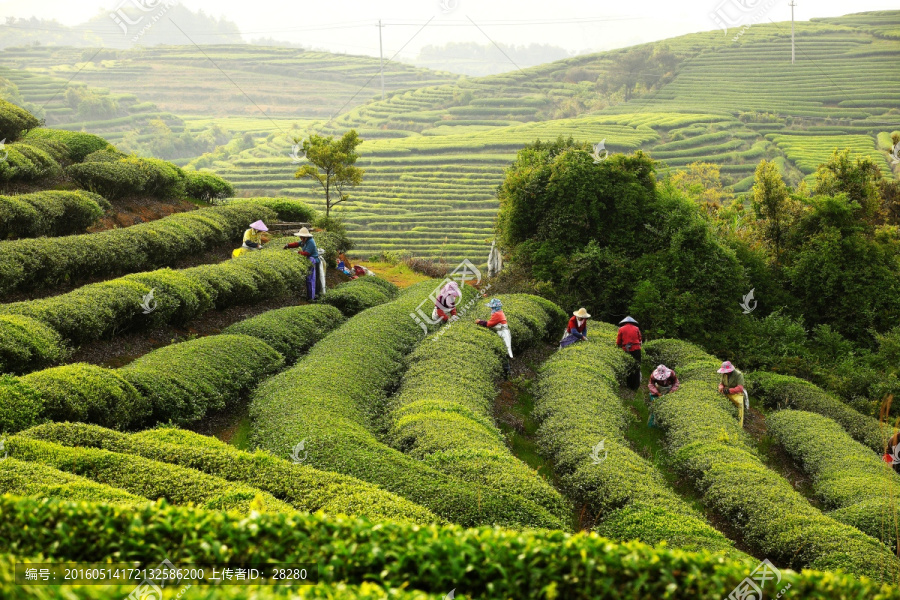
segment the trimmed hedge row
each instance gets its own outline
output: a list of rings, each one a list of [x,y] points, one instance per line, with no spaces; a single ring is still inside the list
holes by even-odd
[[[83,162],[72,164],[66,170],[66,174],[82,188],[99,194],[111,200],[137,195],[148,195],[164,198],[184,195],[185,185],[185,173],[181,168],[165,160],[125,155],[108,149],[87,155]]]
[[[240,237],[249,224],[257,219],[270,220],[277,218],[277,213],[261,203],[214,207],[176,214],[152,222],[95,233],[61,238],[27,239],[0,242],[0,296],[12,293],[75,283],[92,278],[114,276],[156,268],[173,263],[178,259],[201,252],[213,246],[233,239],[238,246]]]
[[[61,172],[61,167],[50,152],[40,147],[22,142],[5,145],[5,159],[0,162],[0,181],[34,181],[39,179],[57,177]]]
[[[293,512],[292,507],[267,493],[245,484],[235,483],[188,468],[156,461],[137,456],[98,449],[67,447],[54,443],[17,435],[7,439],[5,445],[10,457],[26,462],[38,463],[77,475],[108,486],[122,489],[131,494],[153,500],[163,498],[174,504],[194,504],[203,508],[218,510],[236,510],[246,514],[253,510],[268,512]]]
[[[60,236],[83,232],[100,218],[110,206],[108,202],[100,196],[82,191],[44,191],[35,193],[12,196],[0,196],[0,241],[11,237],[20,238],[27,238],[43,236]]]
[[[57,129],[39,127],[32,129],[26,134],[25,139],[31,143],[37,145],[48,142],[61,145],[65,151],[64,158],[72,162],[82,162],[88,155],[97,151],[104,150],[110,146],[109,142],[103,138],[93,134]]]
[[[166,269],[130,275],[113,280],[84,286],[66,294],[42,299],[0,305],[0,314],[23,315],[42,322],[55,330],[68,342],[75,344],[103,338],[130,328],[159,326],[171,323],[183,323],[213,307],[218,309],[302,290],[310,267],[309,262],[298,260],[297,254],[278,251],[251,252],[223,263],[204,265],[178,271]],[[156,309],[147,314],[143,303],[153,289]]]
[[[389,400],[388,416],[391,426],[387,438],[394,447],[434,468],[451,476],[529,499],[544,508],[565,523],[571,519],[571,508],[561,495],[536,472],[513,455],[491,416],[497,389],[495,382],[501,373],[507,350],[503,340],[494,332],[474,324],[470,313],[466,318],[427,337],[406,359],[408,369],[402,379],[399,392]],[[512,333],[535,340],[560,330],[566,315],[555,305],[533,295],[500,296]],[[478,316],[487,317],[485,308],[479,306]]]
[[[25,131],[40,126],[40,121],[29,112],[5,100],[0,99],[0,139],[4,139],[10,142],[17,140]]]
[[[343,475],[317,470],[311,467],[275,457],[263,452],[244,452],[214,438],[187,431],[171,428],[154,429],[130,435],[91,425],[49,423],[24,432],[20,435],[69,446],[82,446],[141,456],[148,459],[187,467],[234,482],[246,484],[269,493],[300,511],[364,516],[374,520],[389,520],[424,524],[440,522],[439,518],[426,509],[368,483]]]
[[[292,365],[318,341],[346,319],[336,307],[320,304],[313,305],[293,306],[269,311],[234,324],[224,330],[223,334],[240,335],[248,335],[263,341],[282,355],[286,364]],[[341,291],[346,284],[342,284],[329,293],[328,297]],[[344,314],[353,315],[352,311]]]
[[[234,196],[234,188],[231,183],[214,173],[193,171],[184,171],[184,192],[186,196],[205,202],[212,202]]]
[[[900,490],[900,479],[891,468],[867,447],[852,439],[839,424],[827,417],[806,411],[784,410],[767,417],[768,431],[803,468],[813,478],[815,494],[830,508],[835,509],[829,515],[841,522],[851,525],[877,539],[881,539],[890,548],[896,548],[898,538],[895,520],[896,499]]]
[[[43,368],[61,361],[66,356],[61,336],[53,329],[37,320],[19,315],[0,315],[0,373],[22,373]]]
[[[568,496],[584,506],[597,523],[593,529],[602,535],[619,540],[637,540],[650,544],[665,542],[676,548],[726,553],[733,558],[748,558],[734,548],[733,543],[706,522],[705,518],[670,488],[654,465],[633,451],[624,435],[631,417],[617,392],[627,373],[630,358],[614,345],[617,329],[609,324],[598,324],[592,327],[590,342],[576,344],[561,350],[543,364],[536,390],[534,415],[540,422],[537,438],[542,453],[553,460],[561,487]],[[592,457],[593,448],[603,440],[604,448],[601,455],[606,457],[598,465]]]
[[[295,445],[305,439],[310,465],[321,469],[347,474],[378,485],[426,508],[449,521],[466,525],[494,523],[546,527],[562,527],[560,521],[529,500],[448,476],[380,442],[374,432],[383,415],[384,393],[398,382],[402,374],[402,360],[423,337],[423,332],[413,316],[420,303],[429,314],[431,306],[428,296],[439,283],[433,280],[419,283],[404,290],[391,302],[369,309],[350,319],[318,344],[291,369],[270,379],[257,388],[251,404],[252,438],[254,445],[286,458]],[[466,286],[465,296],[471,297],[471,288]]]
[[[744,543],[756,553],[786,567],[842,571],[883,581],[896,581],[900,575],[900,560],[881,543],[855,529],[823,514],[815,508],[782,477],[764,466],[749,437],[739,426],[735,417],[736,408],[716,390],[717,373],[704,368],[702,377],[695,378],[686,373],[693,367],[690,362],[683,364],[671,360],[672,354],[656,352],[658,342],[650,342],[643,347],[653,362],[664,362],[663,356],[670,359],[666,366],[676,368],[683,383],[678,393],[665,395],[657,401],[656,414],[658,423],[665,432],[669,451],[677,468],[694,482],[708,506],[741,530]],[[691,345],[684,345],[685,355],[690,355]],[[697,362],[707,363],[712,359],[708,355]],[[665,348],[673,346],[672,341],[660,345]]]
[[[762,400],[766,408],[789,408],[821,414],[839,423],[852,438],[880,454],[885,451],[887,440],[893,435],[894,429],[888,425],[883,425],[876,419],[858,412],[837,398],[811,383],[795,377],[763,372],[754,372],[747,377],[748,386],[754,395]]]
[[[398,290],[397,286],[383,279],[376,277],[367,276],[344,283],[329,292],[323,297],[323,301],[337,308],[345,314],[350,315],[386,302],[396,297]]]
[[[16,432],[47,420],[91,423],[117,429],[132,429],[160,422],[187,424],[199,420],[211,411],[220,410],[237,402],[260,381],[283,368],[285,363],[283,355],[265,342],[273,338],[290,351],[293,360],[342,322],[344,318],[335,307],[320,305],[304,305],[271,311],[237,324],[229,329],[246,330],[249,334],[227,333],[173,344],[153,351],[116,370],[83,363],[66,365],[32,373],[20,379],[19,395],[14,403],[0,404],[0,431]],[[12,397],[17,390],[9,389],[5,396]]]
[[[62,471],[39,463],[23,461],[10,457],[0,461],[0,494],[9,494],[42,498],[53,498],[65,500],[86,500],[99,502],[120,504],[135,507],[148,502],[148,500],[117,488],[95,482],[83,477]]]
[[[373,580],[386,587],[428,590],[442,595],[455,588],[461,597],[547,599],[643,598],[717,600],[727,596],[749,573],[746,563],[715,555],[652,547],[637,542],[615,543],[592,533],[572,535],[561,532],[513,531],[491,528],[464,529],[457,526],[423,526],[384,522],[375,526],[367,520],[338,518],[317,514],[254,514],[247,516],[156,503],[135,509],[92,503],[79,503],[0,496],[0,550],[22,556],[42,556],[57,561],[157,561],[156,548],[174,562],[221,565],[248,562],[318,563],[322,583],[344,582],[352,585]],[[841,574],[806,571],[798,573],[782,569],[781,586],[790,585],[793,596],[811,600],[884,600],[898,598],[897,588]]]

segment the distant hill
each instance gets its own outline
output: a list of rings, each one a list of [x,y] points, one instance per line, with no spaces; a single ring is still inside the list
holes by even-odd
[[[345,206],[347,223],[361,254],[406,249],[420,256],[485,260],[497,207],[495,190],[516,150],[529,141],[567,136],[594,143],[603,142],[610,152],[644,151],[661,161],[661,169],[678,169],[698,160],[719,164],[726,185],[738,193],[749,189],[756,164],[764,157],[776,161],[791,184],[807,178],[836,146],[872,157],[885,173],[891,175],[890,132],[900,129],[900,47],[895,36],[900,29],[900,11],[881,11],[796,23],[796,64],[790,65],[790,23],[762,24],[724,34],[721,30],[687,35],[652,44],[576,57],[484,78],[462,78],[391,63],[386,71],[387,98],[381,101],[376,60],[266,47],[228,46],[206,50],[275,121],[275,125],[189,48],[159,48],[89,66],[76,79],[130,94],[182,118],[189,134],[218,122],[250,133],[249,145],[232,144],[193,161],[196,166],[210,167],[233,182],[241,194],[293,195],[320,204],[320,192],[308,182],[292,178],[297,166],[290,156],[292,139],[312,132],[340,134],[353,126],[366,141],[360,148],[366,178]],[[27,76],[63,75],[74,70],[72,50],[18,49],[0,58],[0,64],[27,70]],[[23,99],[32,103],[39,88],[29,89],[23,79],[19,87]],[[334,121],[329,118],[358,90],[356,98]],[[90,122],[67,125],[92,130]]]
[[[408,62],[424,68],[457,73],[473,76],[483,76],[507,72],[519,68],[529,67],[568,58],[571,54],[563,48],[546,44],[533,44],[519,46],[504,44],[478,44],[470,42],[452,42],[441,46],[428,45],[423,47],[416,58]]]

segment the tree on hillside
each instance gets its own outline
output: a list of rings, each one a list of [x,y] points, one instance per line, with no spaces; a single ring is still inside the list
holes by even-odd
[[[784,182],[777,166],[774,162],[763,160],[757,166],[753,190],[752,205],[758,219],[762,222],[761,237],[773,248],[776,262],[780,261],[790,223],[795,212],[796,207]]]
[[[302,153],[309,162],[301,166],[295,174],[295,178],[309,178],[318,181],[324,190],[326,203],[326,217],[330,216],[331,207],[349,200],[349,194],[344,190],[359,185],[362,181],[364,170],[354,166],[359,157],[356,148],[363,142],[353,128],[343,135],[341,139],[335,141],[332,136],[325,137],[313,134],[310,138],[302,141]]]
[[[839,150],[835,149],[829,161],[819,166],[816,172],[816,182],[813,192],[818,195],[834,196],[839,193],[847,194],[848,199],[859,204],[862,218],[870,223],[880,219],[880,199],[878,189],[878,183],[882,177],[879,167],[869,157],[861,157],[853,161],[850,157],[850,149]]]
[[[648,91],[665,80],[666,76],[671,75],[678,63],[678,58],[666,48],[654,48],[650,46],[641,46],[619,54],[614,60],[614,64],[609,73],[610,87],[614,90],[623,89],[625,101],[630,101],[639,83]]]
[[[733,199],[733,195],[724,188],[721,180],[720,167],[714,163],[695,162],[688,165],[687,169],[676,172],[671,178],[673,185],[698,203],[709,215],[716,212]]]

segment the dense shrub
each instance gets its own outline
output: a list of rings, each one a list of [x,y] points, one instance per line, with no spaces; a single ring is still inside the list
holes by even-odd
[[[222,204],[231,206],[248,205],[255,205],[265,207],[276,212],[281,220],[289,222],[299,222],[312,223],[316,218],[317,212],[306,204],[290,198],[264,198],[244,198],[227,200]]]
[[[280,370],[283,365],[283,357],[270,346],[254,338],[244,335],[216,335],[171,345],[146,354],[119,370],[120,376],[133,385],[152,407],[152,421],[185,424],[196,421],[211,412],[223,409],[239,400],[244,393],[252,389],[268,376]],[[104,424],[94,420],[81,420],[87,422]]]
[[[5,100],[0,99],[0,139],[4,139],[10,142],[17,140],[25,131],[32,129],[40,125],[40,121],[29,112]]]
[[[0,196],[0,239],[66,235],[83,232],[97,221],[110,206],[102,197],[86,192],[46,191],[15,196]]]
[[[134,195],[145,194],[163,198],[184,195],[184,172],[174,164],[161,160],[128,156],[112,160],[89,160],[69,166],[65,172],[83,188],[100,194],[111,200]]]
[[[67,447],[57,444],[21,436],[13,436],[6,440],[6,448],[10,457],[24,461],[42,464],[81,476],[109,486],[122,489],[132,494],[153,500],[163,498],[174,504],[193,504],[206,508],[218,510],[235,510],[248,513],[252,510],[293,512],[289,505],[276,499],[267,493],[244,484],[235,483],[191,469],[147,459],[137,456],[98,449]]]
[[[43,299],[0,305],[0,314],[24,315],[45,323],[57,331],[64,339],[76,344],[105,337],[132,327],[158,326],[170,318],[183,322],[195,317],[214,303],[217,309],[301,290],[310,267],[308,261],[299,261],[294,253],[270,251],[251,253],[223,263],[175,271],[166,269],[84,286],[68,293]],[[155,296],[161,310],[145,314],[142,304],[151,291],[151,285],[166,289],[166,296]]]
[[[888,425],[883,425],[875,418],[859,413],[834,396],[806,381],[794,377],[762,372],[754,372],[747,377],[748,386],[755,397],[761,399],[766,407],[773,409],[789,408],[821,414],[839,423],[852,438],[878,453],[884,452],[888,438],[893,434],[894,429]]]
[[[26,385],[17,378],[9,375],[0,375],[0,433],[15,432],[31,427],[42,422],[41,413],[42,406],[40,397],[34,389]]]
[[[385,280],[375,277],[368,276],[344,283],[330,291],[323,297],[323,301],[335,307],[346,315],[351,316],[371,307],[387,302],[396,296],[398,288]]]
[[[486,319],[488,310],[479,306],[462,320],[427,337],[407,358],[408,369],[402,379],[398,393],[390,399],[388,414],[391,427],[387,437],[396,448],[451,476],[528,499],[545,508],[564,523],[570,520],[571,509],[559,493],[539,475],[511,452],[491,416],[497,391],[495,381],[500,376],[507,351],[505,344],[496,333],[474,324],[472,312]],[[559,330],[554,326],[565,317],[558,307],[540,298],[524,295],[499,296],[518,348],[523,350]]]
[[[192,171],[185,171],[184,191],[186,196],[206,202],[210,202],[234,196],[234,188],[230,183],[221,177],[213,173]]]
[[[214,207],[172,215],[156,221],[90,234],[60,238],[0,241],[0,294],[74,283],[96,277],[106,277],[156,268],[230,240],[239,245],[240,236],[250,223],[257,219],[274,220],[278,214],[263,206],[244,205],[232,207]]]
[[[279,352],[284,357],[286,364],[293,364],[313,345],[345,320],[341,312],[332,306],[324,305],[303,305],[272,310],[229,326],[223,333],[228,334],[243,334],[261,340]]]
[[[76,363],[35,372],[23,377],[22,382],[36,392],[40,398],[41,418],[56,421],[74,421],[95,423],[114,428],[128,428],[143,422],[151,413],[151,403],[116,371],[84,363]]]
[[[897,536],[893,516],[896,512],[895,500],[900,489],[900,477],[867,447],[852,439],[839,424],[827,417],[806,411],[784,410],[769,416],[766,420],[769,432],[812,478],[815,495],[829,508],[838,509],[828,514],[837,520],[854,526],[873,537],[882,540],[890,548],[896,548]]]
[[[40,128],[31,129],[25,137],[30,143],[37,144],[44,141],[51,141],[63,144],[66,150],[66,158],[72,162],[79,162],[92,153],[106,148],[111,144],[99,136],[87,133],[56,129]]]
[[[62,360],[65,355],[65,351],[60,335],[50,327],[34,319],[19,315],[1,315],[0,320],[0,373],[22,373],[49,366]]]
[[[69,473],[38,463],[21,461],[14,458],[6,458],[0,462],[0,494],[12,494],[18,496],[29,496],[41,498],[53,498],[65,500],[82,500],[117,504],[135,507],[142,504],[146,504],[148,500],[120,489],[95,482],[83,477]]]
[[[683,383],[678,393],[665,395],[657,401],[656,414],[658,422],[666,434],[666,443],[677,469],[694,483],[708,507],[740,529],[745,543],[755,553],[785,567],[836,570],[893,582],[900,573],[900,561],[881,543],[855,529],[826,516],[816,509],[783,478],[765,466],[748,436],[737,424],[733,404],[716,391],[716,372],[705,368],[697,379],[685,375],[693,363],[665,363],[677,370]],[[650,342],[643,347],[654,363],[660,359],[655,349],[660,342]],[[709,362],[709,357],[699,362]]]
[[[310,466],[351,475],[378,485],[426,508],[449,521],[467,525],[489,523],[560,527],[560,521],[532,502],[523,498],[448,476],[380,442],[374,432],[374,422],[381,419],[382,395],[399,381],[403,369],[402,359],[424,336],[422,329],[412,315],[421,302],[429,314],[432,307],[427,298],[439,281],[426,281],[407,288],[393,301],[367,310],[355,316],[314,346],[310,352],[292,368],[264,383],[254,394],[250,410],[253,444],[278,456],[288,457],[292,447],[305,439]],[[471,296],[471,288],[467,286],[465,295]]]
[[[0,162],[0,181],[35,181],[40,179],[54,177],[60,174],[61,170],[60,166],[50,153],[43,149],[23,142],[19,142],[5,146],[6,159]]]
[[[571,535],[561,532],[511,531],[489,528],[466,529],[456,526],[423,526],[385,522],[376,525],[364,519],[336,519],[327,515],[293,514],[257,514],[245,516],[158,503],[135,509],[96,504],[0,497],[0,550],[23,556],[40,556],[57,561],[148,561],[148,548],[164,548],[166,556],[175,563],[219,565],[257,562],[318,563],[322,583],[378,581],[383,586],[427,590],[440,595],[452,589],[467,597],[541,599],[552,597],[579,600],[616,597],[722,599],[746,578],[755,565],[707,554],[652,547],[636,542],[618,544],[596,535]],[[810,600],[885,600],[896,597],[896,588],[838,573],[782,571],[781,585],[790,584],[793,596]],[[232,586],[245,594],[248,588]]]
[[[623,541],[635,539],[652,545],[665,541],[671,546],[691,550],[723,551],[734,557],[746,558],[727,538],[708,524],[703,516],[671,489],[653,464],[633,451],[625,435],[630,416],[617,391],[627,372],[630,358],[613,345],[617,329],[604,323],[591,329],[590,342],[576,344],[558,352],[542,366],[536,392],[534,416],[540,421],[537,438],[541,452],[554,461],[560,487],[570,498],[583,505],[596,522],[595,532]],[[607,457],[598,465],[592,457],[592,451],[603,440],[604,446],[601,455]]]
[[[173,428],[162,428],[129,435],[90,425],[52,423],[33,428],[21,435],[69,446],[83,446],[142,456],[148,459],[176,464],[261,489],[301,511],[365,516],[369,518],[422,523],[439,522],[438,518],[425,509],[368,483],[339,474],[322,471],[260,452],[244,452],[214,438]]]

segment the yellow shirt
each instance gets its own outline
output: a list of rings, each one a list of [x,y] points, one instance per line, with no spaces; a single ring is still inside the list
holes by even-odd
[[[262,233],[252,228],[248,228],[245,232],[243,238],[244,245],[247,245],[247,241],[252,242],[260,246],[262,245],[261,237]]]

